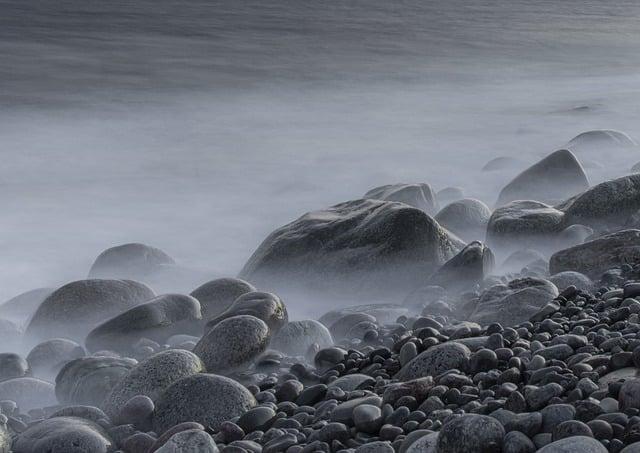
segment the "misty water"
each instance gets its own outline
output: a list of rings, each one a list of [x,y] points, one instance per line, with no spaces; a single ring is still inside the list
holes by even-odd
[[[210,278],[235,275],[267,233],[305,212],[358,197],[372,187],[393,182],[429,182],[436,189],[454,185],[492,205],[500,188],[518,172],[480,173],[481,166],[495,156],[515,156],[528,164],[558,148],[582,131],[597,128],[618,129],[640,139],[639,3],[631,1],[462,1],[337,1],[301,0],[279,1],[94,1],[0,0],[0,126],[2,221],[2,252],[0,256],[0,297],[7,298],[25,290],[85,277],[94,258],[106,247],[137,240],[162,248],[183,265],[203,270]],[[596,161],[583,163],[593,184],[606,176]],[[608,172],[623,176],[635,162],[633,158]]]

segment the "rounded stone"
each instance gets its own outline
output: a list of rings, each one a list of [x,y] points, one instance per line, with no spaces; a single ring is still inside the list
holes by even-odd
[[[167,388],[156,401],[156,408],[153,424],[156,432],[160,434],[181,422],[196,422],[213,429],[218,429],[223,422],[242,415],[257,404],[252,394],[243,386],[237,382],[228,378],[212,374],[196,374],[178,380]]]
[[[437,449],[437,445],[439,433],[437,432],[432,432],[422,436],[416,440],[406,449],[404,453],[436,453]]]
[[[490,208],[484,203],[476,199],[466,198],[449,203],[437,213],[434,218],[440,225],[458,236],[466,240],[484,240],[484,235],[491,213]]]
[[[65,364],[75,359],[86,356],[84,348],[74,341],[62,338],[56,338],[37,344],[29,353],[26,359],[34,375],[45,379],[54,378]]]
[[[266,350],[270,340],[270,332],[268,326],[260,319],[246,314],[225,319],[218,323],[202,337],[193,350],[203,361],[208,371],[213,372],[228,372],[245,367]]]
[[[140,395],[145,395],[155,402],[162,391],[179,379],[198,373],[203,372],[205,368],[201,360],[194,354],[188,351],[175,349],[176,350],[167,350],[153,355],[140,363],[134,368],[122,379],[114,387],[105,399],[103,408],[110,417],[115,417],[122,406],[135,396]]]
[[[53,384],[39,379],[28,377],[20,377],[0,382],[0,400],[11,400],[16,402],[21,411],[25,413],[30,410],[55,405],[57,401]]]
[[[330,332],[324,325],[317,321],[313,320],[302,320],[300,321],[292,321],[288,323],[277,332],[272,338],[270,347],[292,356],[306,356],[310,350],[312,345],[317,345],[321,349],[329,347],[333,345],[333,339]]]
[[[104,430],[98,424],[82,418],[72,417],[56,417],[41,421],[30,426],[16,437],[13,446],[13,453],[106,453],[111,452],[115,449],[115,445]]]
[[[38,288],[20,294],[5,302],[0,305],[0,317],[8,320],[19,326],[25,326],[40,305],[54,290],[53,288]]]
[[[194,452],[201,453],[217,453],[218,449],[215,443],[209,434],[204,431],[196,429],[181,431],[173,435],[163,446],[156,450],[156,453],[190,453]]]
[[[420,354],[403,367],[395,376],[398,379],[404,381],[426,376],[435,376],[451,369],[457,369],[464,370],[471,355],[469,348],[460,343],[452,342],[437,345],[428,349]]]
[[[568,437],[548,444],[538,450],[538,453],[607,453],[607,449],[598,441],[592,437],[578,436],[571,437]]]
[[[150,425],[155,406],[152,399],[145,395],[136,395],[127,401],[120,409],[117,416],[113,420],[116,425],[132,424],[137,427],[150,429]]]
[[[249,283],[243,280],[235,278],[219,278],[205,283],[192,291],[190,295],[195,298],[200,302],[202,315],[203,319],[207,320],[218,316],[228,309],[238,297],[247,293],[256,291],[255,287]]]
[[[569,437],[575,436],[579,436],[594,437],[592,432],[588,425],[580,421],[576,420],[569,420],[561,423],[554,427],[552,433],[552,440],[554,441]]]
[[[30,375],[30,368],[28,362],[24,358],[17,354],[13,353],[0,353],[0,382],[15,378],[24,377]]]
[[[211,329],[224,320],[233,317],[245,315],[246,316],[252,316],[261,320],[267,325],[271,333],[275,333],[283,327],[288,321],[288,313],[285,304],[277,295],[270,293],[254,291],[239,296],[228,309],[218,316],[210,320],[207,324],[205,330],[206,331]]]
[[[466,453],[472,451],[479,453],[489,453],[501,450],[505,433],[504,426],[494,418],[488,416],[473,414],[469,414],[453,418],[442,426],[440,433],[438,437],[437,448],[438,453]]]

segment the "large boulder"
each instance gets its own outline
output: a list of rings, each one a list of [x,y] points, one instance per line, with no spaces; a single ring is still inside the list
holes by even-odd
[[[205,321],[221,314],[230,307],[237,298],[246,293],[256,291],[255,287],[249,283],[243,280],[235,278],[219,278],[203,284],[191,292],[191,296],[195,297],[200,303],[202,316]]]
[[[53,288],[38,288],[20,294],[3,303],[0,307],[0,317],[11,321],[20,326],[25,326],[40,305],[54,290]]]
[[[558,290],[555,285],[547,280],[539,278],[527,277],[510,281],[508,284],[499,284],[493,286],[482,293],[472,314],[470,320],[482,325],[487,325],[497,322],[505,326],[514,326],[526,321],[549,302],[558,296]]]
[[[257,404],[252,394],[241,384],[231,379],[219,375],[201,373],[180,379],[167,388],[160,396],[156,402],[156,408],[153,421],[154,430],[159,434],[182,422],[197,422],[216,431],[222,423],[243,414]]]
[[[155,354],[143,361],[134,368],[122,379],[117,383],[106,397],[102,406],[103,410],[111,417],[115,417],[123,405],[131,398],[138,395],[145,395],[155,401],[162,391],[181,378],[204,372],[205,368],[199,357],[192,353],[185,350],[171,349]]]
[[[438,202],[434,193],[430,185],[425,183],[411,184],[400,184],[383,185],[370,190],[362,198],[388,201],[401,202],[424,211],[429,214],[435,213],[438,208]]]
[[[524,246],[537,246],[560,232],[564,227],[564,213],[553,207],[537,201],[526,200],[512,202],[495,210],[490,217],[487,227],[487,241],[490,246],[509,249],[511,248],[520,249]]]
[[[308,213],[293,222],[278,229],[268,236],[245,265],[240,276],[262,286],[289,289],[305,289],[326,295],[327,290],[345,295],[352,294],[398,297],[420,285],[424,277],[455,255],[463,246],[461,241],[441,227],[423,211],[401,203],[364,199],[345,202],[324,210]]]
[[[589,183],[581,164],[569,150],[557,150],[518,175],[502,189],[498,197],[497,205],[501,206],[515,200],[536,200],[548,203],[554,203],[562,200],[589,187]]]
[[[137,306],[101,324],[91,331],[86,338],[85,345],[90,352],[95,352],[101,350],[110,350],[125,353],[131,352],[136,342],[143,338],[147,338],[162,344],[172,335],[184,333],[190,333],[199,330],[199,323],[201,319],[200,304],[194,297],[180,294],[166,294],[157,297],[143,304]]]
[[[115,444],[109,437],[105,430],[97,424],[87,419],[76,417],[54,417],[29,426],[26,430],[17,435],[13,445],[13,453],[108,453],[115,450]]]
[[[577,153],[591,154],[596,153],[601,156],[611,150],[631,150],[637,146],[636,142],[625,133],[620,131],[603,129],[601,130],[592,130],[581,133],[573,138],[567,143],[566,147]]]
[[[47,407],[57,404],[54,386],[50,383],[42,380],[30,377],[20,377],[0,382],[0,400],[11,400],[16,402],[22,413],[25,413],[32,409]]]
[[[291,356],[305,356],[309,353],[312,346],[317,345],[319,349],[323,349],[332,346],[334,342],[330,332],[324,325],[317,321],[313,320],[301,320],[289,322],[272,337],[270,347],[280,351]]]
[[[466,240],[484,240],[486,232],[486,228],[491,215],[491,211],[489,207],[481,201],[470,198],[465,198],[448,204],[437,213],[434,218],[440,225],[458,236]]]
[[[261,319],[246,314],[225,319],[216,325],[205,334],[196,345],[193,352],[201,358],[208,371],[218,373],[226,373],[243,368],[251,364],[253,360],[267,349],[270,339],[270,329]]]
[[[447,342],[431,347],[414,358],[401,368],[395,377],[401,381],[407,381],[428,376],[436,376],[446,371],[453,369],[465,370],[471,354],[470,348],[460,343],[454,342]]]
[[[484,415],[474,414],[466,414],[459,417],[453,417],[443,425],[438,436],[437,447],[437,453],[466,453],[470,452],[483,453],[501,452],[503,440],[505,434],[505,429],[499,421],[492,417]]]
[[[629,263],[636,263],[640,258],[640,230],[631,229],[612,233],[582,244],[559,251],[551,256],[549,267],[550,273],[554,274],[565,271],[576,271],[596,280],[607,270]]]
[[[42,303],[35,313],[26,330],[27,338],[38,342],[52,338],[64,337],[78,341],[83,341],[87,334],[95,325],[127,310],[154,297],[154,292],[144,284],[128,280],[111,280],[92,279],[76,281],[65,285],[50,294]]]
[[[111,391],[137,364],[136,360],[127,358],[105,357],[83,357],[71,361],[62,367],[55,380],[55,393],[59,402],[63,404],[75,404],[95,406],[101,406],[104,399]]]
[[[557,287],[560,292],[570,286],[574,286],[578,289],[586,292],[593,290],[594,285],[591,279],[585,275],[581,273],[573,271],[564,271],[555,274],[549,277],[549,281],[553,283]]]
[[[468,289],[479,283],[490,273],[494,266],[495,262],[494,256],[490,249],[480,242],[474,241],[469,244],[459,253],[448,261],[429,278],[427,284],[429,285],[438,286],[449,289],[463,290]]]
[[[47,380],[54,378],[65,364],[75,359],[80,358],[85,356],[85,350],[77,343],[67,339],[57,338],[40,343],[33,348],[29,353],[27,357],[27,361],[34,375]]]
[[[222,321],[228,318],[245,315],[255,317],[266,323],[271,333],[275,333],[288,322],[288,313],[285,305],[277,295],[270,293],[256,291],[243,294],[236,299],[230,307],[221,314],[208,322],[205,329],[207,331],[211,329]]]
[[[640,173],[630,175],[600,183],[557,205],[556,208],[563,211],[565,215],[565,221],[566,225],[580,224],[596,228],[624,225],[630,217],[634,215],[640,208]]]
[[[170,265],[174,265],[175,261],[170,256],[160,249],[140,243],[129,243],[117,246],[104,250],[95,260],[89,272],[89,278],[104,279],[128,279],[143,280],[148,276],[158,271],[159,267]]]

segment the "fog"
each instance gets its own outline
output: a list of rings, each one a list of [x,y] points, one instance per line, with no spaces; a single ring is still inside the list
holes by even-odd
[[[398,182],[429,182],[436,190],[453,185],[493,206],[499,189],[519,171],[481,173],[482,165],[496,156],[515,156],[526,165],[559,148],[578,133],[595,128],[618,129],[640,139],[639,3],[630,1],[462,1],[320,1],[316,0],[258,1],[78,1],[0,0],[0,126],[2,221],[2,252],[0,256],[0,296],[4,299],[27,290],[85,277],[94,258],[105,248],[125,242],[144,242],[165,250],[180,263],[214,277],[235,275],[268,232],[305,212],[359,196],[376,185]],[[592,184],[612,175],[623,175],[640,157],[632,155],[603,170],[611,155],[582,160]]]

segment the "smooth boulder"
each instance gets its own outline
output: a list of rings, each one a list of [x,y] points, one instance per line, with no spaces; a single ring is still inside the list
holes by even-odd
[[[202,316],[204,320],[213,318],[221,314],[230,307],[237,298],[246,293],[256,291],[255,287],[249,283],[243,280],[235,278],[220,278],[204,283],[190,293],[191,296],[196,298],[200,303]]]
[[[55,405],[57,401],[53,384],[42,380],[30,377],[20,377],[0,382],[0,400],[11,400],[16,402],[21,411],[26,413],[30,410]]]
[[[54,378],[65,364],[75,359],[80,358],[85,356],[85,350],[76,342],[62,338],[54,338],[56,339],[47,340],[34,346],[28,354],[26,359],[34,375],[45,379]]]
[[[15,323],[19,326],[25,326],[41,304],[54,290],[53,288],[39,288],[19,294],[0,305],[0,317],[11,321]]]
[[[320,322],[313,320],[301,320],[299,321],[292,321],[288,323],[273,336],[271,340],[270,347],[292,356],[306,356],[313,345],[317,345],[319,350],[333,345],[333,339],[328,329]]]
[[[476,199],[466,198],[449,203],[437,213],[434,218],[441,226],[461,238],[467,241],[474,240],[484,240],[486,232],[486,227],[490,218],[492,213],[489,207],[481,201]]]
[[[212,319],[206,324],[205,331],[208,331],[224,320],[232,317],[245,315],[255,317],[266,323],[271,333],[275,333],[288,322],[288,313],[284,302],[275,294],[264,292],[255,291],[243,294],[234,301],[231,306],[218,316]]]
[[[76,417],[54,417],[32,425],[17,436],[13,444],[13,453],[109,453],[115,450],[115,444],[101,426],[87,419]]]
[[[538,453],[606,453],[609,451],[599,441],[591,437],[583,436],[570,436],[572,437],[567,437],[548,444],[538,450]]]
[[[474,241],[469,244],[459,253],[448,261],[432,275],[428,278],[427,285],[438,286],[448,289],[461,290],[469,289],[483,280],[492,270],[495,264],[495,259],[491,250],[480,242]]]
[[[158,271],[159,267],[170,265],[174,265],[175,261],[170,256],[160,249],[145,244],[137,243],[128,243],[121,245],[112,247],[102,252],[95,260],[90,270],[88,278],[123,279],[142,279]]]
[[[407,381],[427,376],[436,376],[451,369],[457,369],[464,370],[471,355],[470,349],[466,346],[462,344],[454,342],[448,342],[434,346],[421,353],[401,368],[395,377],[401,381]]]
[[[362,198],[398,202],[404,203],[424,211],[429,214],[435,213],[438,208],[438,202],[431,186],[425,183],[420,183],[416,184],[393,184],[377,187],[368,191]]]
[[[484,415],[472,414],[469,414],[458,417],[454,417],[443,425],[438,436],[437,447],[437,453],[466,453],[470,452],[483,453],[491,453],[501,451],[505,430],[501,423],[494,418]]]

